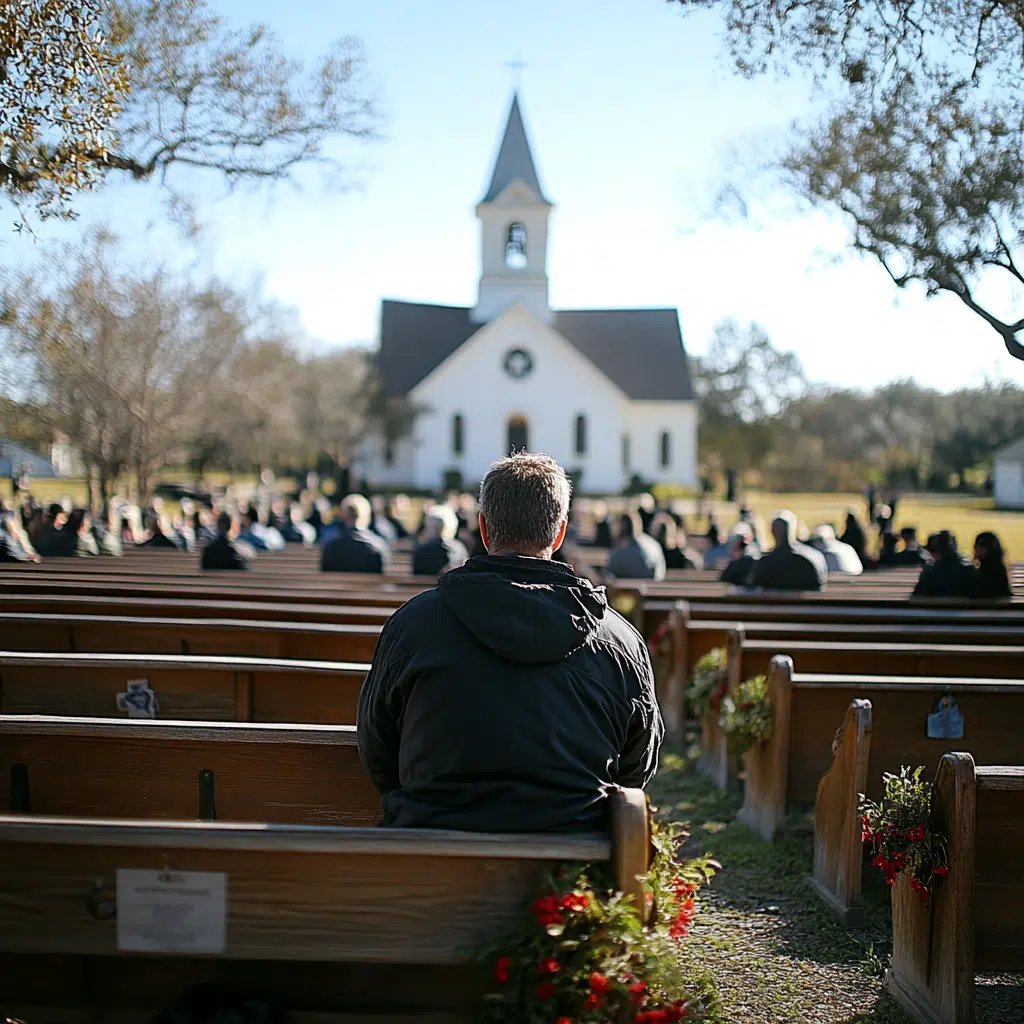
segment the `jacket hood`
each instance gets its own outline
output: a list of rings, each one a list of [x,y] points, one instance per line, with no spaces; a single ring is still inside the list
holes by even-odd
[[[463,566],[442,576],[439,586],[448,608],[479,641],[505,660],[522,663],[552,663],[562,660],[586,643],[595,633],[608,609],[605,589],[576,576],[570,568],[561,563],[522,556],[483,556],[473,557]]]

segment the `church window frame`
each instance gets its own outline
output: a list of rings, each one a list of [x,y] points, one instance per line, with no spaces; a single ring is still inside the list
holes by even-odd
[[[516,270],[521,270],[526,268],[528,264],[528,235],[526,227],[521,221],[516,221],[509,224],[506,234],[504,257],[505,266],[509,269]]]
[[[669,468],[672,463],[672,436],[670,431],[666,430],[661,430],[659,437],[659,460],[661,468]]]
[[[451,438],[451,445],[453,456],[463,456],[465,449],[465,419],[462,413],[454,413],[452,417],[451,426],[452,431]]]
[[[629,433],[623,433],[621,439],[621,452],[622,468],[628,471],[631,467],[631,442]]]
[[[573,433],[574,451],[575,455],[580,456],[586,455],[587,449],[587,419],[585,415],[581,413],[574,416],[573,427]]]

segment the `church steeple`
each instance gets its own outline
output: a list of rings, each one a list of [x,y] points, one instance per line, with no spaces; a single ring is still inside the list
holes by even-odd
[[[472,315],[477,322],[485,322],[495,318],[512,305],[522,304],[546,323],[552,316],[548,302],[548,280],[546,270],[547,228],[552,206],[542,190],[524,124],[519,99],[515,93],[489,186],[476,211],[481,224],[481,272],[478,301]]]

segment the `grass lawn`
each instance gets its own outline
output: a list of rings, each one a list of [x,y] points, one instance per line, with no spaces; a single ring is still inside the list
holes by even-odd
[[[692,767],[692,752],[669,752],[649,792],[662,818],[690,822],[689,850],[711,853],[723,866],[710,888],[703,891],[699,913],[682,951],[696,978],[713,978],[721,1004],[710,1011],[710,1024],[913,1024],[899,1006],[882,996],[881,977],[891,951],[891,921],[887,893],[879,872],[869,869],[865,883],[865,924],[854,929],[840,924],[811,891],[808,880],[812,862],[812,838],[809,823],[797,825],[774,844],[766,844],[734,819],[742,799],[735,795],[722,793]],[[978,986],[978,1024],[1021,1024],[1024,1020],[1024,979],[985,977]]]

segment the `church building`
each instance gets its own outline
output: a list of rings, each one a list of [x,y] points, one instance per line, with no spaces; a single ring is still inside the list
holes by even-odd
[[[492,461],[518,449],[548,453],[572,473],[583,493],[618,493],[637,475],[645,482],[696,485],[697,408],[676,309],[552,310],[547,268],[548,228],[553,207],[539,181],[516,94],[489,185],[475,212],[481,227],[481,261],[477,302],[471,309],[388,300],[382,301],[378,369],[385,397],[407,399],[417,411],[411,434],[395,439],[369,438],[359,467],[371,486],[436,490],[459,479],[468,488],[482,479]]]

